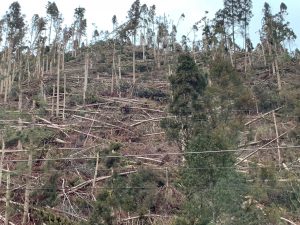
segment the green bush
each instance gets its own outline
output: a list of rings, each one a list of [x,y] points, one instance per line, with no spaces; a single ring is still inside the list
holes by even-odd
[[[261,84],[262,85],[258,85],[254,86],[253,91],[255,96],[258,101],[258,105],[259,111],[264,112],[266,112],[276,108],[280,106],[280,98],[279,94],[275,85],[271,85]]]
[[[43,186],[42,186],[41,190],[33,192],[32,194],[32,198],[37,200],[33,201],[36,205],[45,206],[49,206],[51,207],[55,205],[58,193],[57,186],[57,182],[59,177],[59,173],[55,173],[51,175],[50,176]]]
[[[159,89],[151,88],[143,88],[141,87],[135,91],[135,96],[142,98],[145,98],[150,99],[155,101],[164,102],[168,101],[169,97],[166,93]]]

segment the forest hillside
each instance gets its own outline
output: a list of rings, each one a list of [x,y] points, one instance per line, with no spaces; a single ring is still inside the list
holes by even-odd
[[[156,5],[148,6],[136,0],[128,8],[128,17],[125,23],[119,24],[116,15],[112,16],[113,31],[95,31],[91,42],[86,41],[87,22],[85,18],[86,10],[80,6],[74,10],[74,23],[69,27],[62,28],[62,16],[55,2],[49,2],[45,9],[48,16],[34,15],[30,23],[26,24],[21,5],[17,2],[12,3],[0,22],[0,147],[0,224],[46,224],[127,225],[131,224],[154,225],[241,225],[300,224],[300,184],[299,180],[300,154],[299,124],[300,120],[300,53],[298,49],[292,51],[286,47],[297,37],[286,19],[288,7],[282,2],[279,12],[273,12],[269,4],[265,3],[263,10],[262,26],[259,33],[261,42],[254,47],[248,34],[252,5],[252,0],[224,0],[224,4],[213,18],[205,17],[191,25],[194,38],[177,34],[177,27],[166,18],[156,14]],[[242,40],[243,46],[237,45],[237,39]]]

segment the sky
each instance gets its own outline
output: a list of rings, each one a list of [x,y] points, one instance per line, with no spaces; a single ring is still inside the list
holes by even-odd
[[[113,15],[116,15],[119,23],[125,22],[126,20],[127,13],[134,0],[56,0],[57,7],[62,14],[64,19],[64,24],[69,25],[73,22],[74,9],[80,6],[85,8],[88,28],[88,38],[89,40],[96,25],[99,31],[112,30],[112,19]],[[192,26],[204,16],[206,11],[208,11],[208,17],[213,18],[216,11],[223,7],[223,0],[141,0],[141,4],[147,4],[147,6],[156,5],[156,15],[165,16],[177,24],[179,18],[182,13],[185,13],[185,18],[180,21],[178,28],[178,37],[179,41],[182,34],[188,34],[191,30]],[[300,5],[298,0],[271,0],[267,1],[270,5],[273,13],[277,13],[281,2],[284,1],[288,8],[288,14],[287,19],[296,34],[298,38],[290,47],[293,49],[297,47],[300,48],[300,27],[298,23],[300,22]],[[22,13],[26,15],[26,21],[30,21],[33,15],[38,13],[41,17],[46,15],[46,7],[48,0],[18,0],[21,6]],[[255,46],[259,40],[258,30],[261,28],[262,10],[265,0],[252,0],[253,4],[253,17],[250,26],[250,37]],[[2,17],[8,9],[10,4],[16,0],[0,0],[0,16]],[[198,35],[201,35],[200,31]]]

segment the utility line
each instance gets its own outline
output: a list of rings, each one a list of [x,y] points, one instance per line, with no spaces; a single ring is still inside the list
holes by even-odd
[[[99,158],[130,158],[134,157],[153,156],[157,156],[178,155],[192,155],[203,154],[222,153],[247,152],[251,151],[252,152],[258,150],[256,149],[263,150],[268,150],[279,149],[276,147],[269,147],[268,148],[264,148],[242,149],[236,149],[216,150],[202,151],[176,152],[155,153],[137,154],[114,155],[100,155]],[[84,157],[69,157],[53,158],[49,158],[33,159],[33,161],[50,161],[71,160],[93,160],[98,158],[94,156],[86,156]],[[8,160],[6,159],[2,161],[5,162],[26,162],[29,160],[27,159],[12,159]],[[297,149],[298,147],[300,151],[300,146],[284,146],[278,148],[282,149],[286,149],[290,148],[294,150],[299,150]],[[7,150],[9,151],[5,151],[5,153],[13,153],[16,151],[11,151]],[[17,150],[18,153],[18,151],[22,151],[26,152],[31,150]],[[44,151],[46,150],[41,150]]]
[[[252,166],[242,167],[234,166],[230,166],[202,167],[187,167],[177,166],[179,167],[171,166],[163,166],[159,168],[152,168],[148,166],[139,168],[134,167],[134,166],[122,168],[100,169],[96,170],[98,171],[107,172],[113,171],[112,170],[116,172],[123,172],[129,169],[136,169],[141,170],[146,169],[151,171],[152,170],[164,171],[166,170],[170,171],[185,170],[183,171],[190,170],[212,170],[219,169],[236,169],[241,170],[254,169],[275,168],[281,168],[277,165],[272,165],[268,166]],[[61,169],[37,169],[39,170],[33,169],[32,172],[34,174],[44,174],[40,172],[44,172],[46,173],[51,172],[59,172],[61,173],[66,172],[71,172],[74,170],[78,170],[83,169],[87,170],[91,172],[94,172],[95,168],[93,167],[88,168],[87,166],[83,166],[77,167],[79,166],[75,167],[69,167]],[[18,175],[27,175],[25,174],[20,174],[21,171],[15,170],[3,170],[3,172]],[[295,169],[300,169],[300,165],[292,165],[287,167],[290,169],[294,172],[300,172],[300,170],[295,171]],[[83,171],[78,171],[81,172]]]
[[[159,186],[154,185],[152,186],[128,186],[110,187],[106,186],[100,187],[101,186],[94,187],[94,189],[111,190],[116,190],[141,189],[143,190],[148,189],[152,189],[156,190],[167,186],[163,185]],[[72,191],[74,187],[57,188],[53,187],[30,187],[29,190],[45,190],[54,191],[52,190],[60,191],[64,191],[69,192],[67,191]],[[235,190],[246,190],[241,188],[241,185],[245,185],[249,186],[254,185],[250,182],[244,182],[243,184],[239,183],[235,185],[222,185],[222,191],[225,190],[230,190],[234,189]],[[266,190],[273,190],[282,191],[290,193],[294,193],[297,191],[291,191],[284,188],[274,187],[272,187],[266,183],[257,183],[258,186]],[[19,190],[24,190],[27,188],[23,186],[21,187],[12,187],[8,189],[4,187],[0,187],[0,191],[10,190],[14,191]],[[197,190],[207,190],[216,189],[217,187],[216,186],[211,188],[212,187],[204,188],[198,187]],[[255,185],[254,188],[258,188]]]

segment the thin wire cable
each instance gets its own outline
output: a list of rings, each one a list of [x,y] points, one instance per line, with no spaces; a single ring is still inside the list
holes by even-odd
[[[258,187],[263,188],[267,190],[272,190],[283,191],[291,193],[295,193],[297,191],[292,191],[286,190],[283,186],[282,188],[278,187],[272,187],[273,184],[268,184],[268,182],[264,183],[262,183],[263,181],[259,183],[254,183],[254,187],[253,185],[253,181],[246,181],[246,182],[235,184],[237,185],[231,185],[233,184],[227,185],[222,185],[222,190],[227,190],[225,189],[232,190],[232,189],[239,190],[246,190],[241,188],[241,185],[244,185],[249,186],[253,188],[257,188]],[[127,186],[111,187],[105,186],[101,187],[99,186],[93,188],[95,189],[119,190],[138,189],[152,189],[156,190],[167,186],[163,185],[159,186],[155,185],[151,186]],[[55,189],[57,191],[65,191],[66,193],[74,190],[74,187],[59,188],[53,187],[31,187],[27,190],[51,190]],[[0,191],[3,190],[3,191],[8,190],[15,190],[13,191],[20,190],[26,190],[26,187],[22,186],[20,187],[12,187],[8,189],[4,187],[0,187]],[[207,190],[216,189],[217,187],[215,186],[213,187],[202,187],[204,188],[198,187],[197,190]],[[86,187],[82,187],[79,189],[83,189],[87,187],[85,186]],[[300,184],[299,180],[297,183]]]
[[[176,166],[164,166],[160,168],[156,168],[150,167],[147,165],[144,167],[138,168],[133,166],[122,168],[114,168],[112,169],[116,172],[123,172],[130,169],[133,169],[144,170],[142,169],[164,171],[167,169],[170,171],[187,170],[196,170],[227,169],[248,170],[270,168],[282,168],[278,165],[274,165],[256,166],[249,166],[245,167],[239,166],[226,166],[204,167],[180,167],[180,165]],[[86,171],[82,171],[80,172],[84,172],[88,171],[93,172],[95,171],[95,167],[89,167],[85,166],[78,166],[70,167],[59,169],[50,169],[46,168],[42,169],[34,169],[33,168],[32,173],[44,174],[42,172],[48,173],[49,172],[71,172],[74,170],[79,170],[83,169]],[[8,173],[19,175],[23,175],[19,173],[22,171],[14,170],[3,170],[3,172]],[[293,169],[294,173],[299,171],[296,169],[300,169],[300,165],[292,165],[287,167],[289,168],[287,169]],[[105,172],[109,172],[113,170],[111,169],[101,169],[101,168],[96,171]]]
[[[187,155],[196,154],[194,155],[201,154],[224,153],[245,152],[252,152],[258,150],[269,150],[278,149],[278,147],[267,147],[269,148],[265,148],[243,149],[237,149],[215,150],[203,151],[177,152],[156,153],[140,154],[136,154],[114,155],[100,155],[99,158],[129,158],[136,157],[153,156],[157,156],[178,155]],[[49,158],[33,159],[33,161],[51,161],[72,160],[94,160],[98,158],[94,156],[86,156],[84,157],[69,157],[53,158]],[[12,159],[8,160],[6,159],[2,161],[5,162],[26,162],[29,160],[27,159]],[[289,148],[295,150],[300,150],[300,146],[288,146],[284,147],[279,147],[279,149],[287,149]],[[9,151],[5,151],[5,153],[9,153]],[[23,150],[26,151],[30,151],[28,150]],[[13,151],[10,152],[13,153]]]

